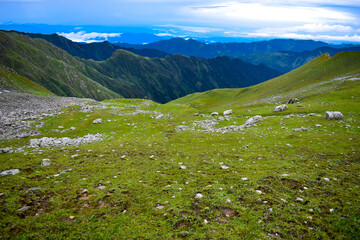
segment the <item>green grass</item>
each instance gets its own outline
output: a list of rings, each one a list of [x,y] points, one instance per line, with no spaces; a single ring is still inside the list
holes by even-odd
[[[16,90],[33,94],[41,96],[54,96],[56,95],[52,93],[38,84],[24,77],[19,75],[14,72],[11,72],[10,70],[0,66],[0,88],[10,90]]]
[[[254,98],[231,95],[238,92],[256,91],[255,87],[239,90],[218,90],[187,97],[181,100],[163,105],[151,102],[147,107],[144,100],[132,99],[109,100],[104,102],[117,109],[100,109],[92,113],[83,113],[75,106],[66,108],[60,115],[46,119],[41,137],[80,137],[90,133],[100,133],[104,135],[104,141],[75,147],[32,149],[26,149],[24,153],[0,154],[1,171],[17,168],[21,171],[18,175],[1,177],[0,194],[0,235],[5,239],[236,239],[270,239],[279,236],[286,239],[360,239],[359,153],[360,145],[360,108],[359,81],[344,81],[329,92],[309,92],[301,100],[302,108],[293,103],[285,112],[272,113],[275,103],[254,103],[246,106],[246,97],[250,103]],[[223,134],[194,131],[176,132],[176,126],[185,124],[190,125],[192,121],[210,118],[209,113],[214,110],[221,112],[231,107],[234,112],[230,121],[221,122],[221,127],[235,123],[242,124],[250,117],[259,114],[266,118],[254,126],[241,131]],[[135,110],[135,106],[140,110],[161,112],[172,116],[162,119],[151,118],[149,114],[128,115]],[[324,118],[326,110],[339,110],[346,116],[341,121],[329,121]],[[30,138],[1,142],[0,147],[21,146],[28,143]],[[54,131],[58,126],[77,127],[73,130],[58,134]],[[49,157],[51,166],[41,167],[41,160]],[[40,186],[41,191],[26,193],[27,189]],[[32,207],[23,213],[16,211],[24,205]],[[267,93],[258,92],[258,96],[269,96],[273,91],[266,88]],[[306,127],[308,131],[294,132],[293,128]],[[71,171],[57,177],[53,176],[71,167]],[[102,117],[102,124],[92,124],[93,120]],[[193,116],[195,112],[206,113],[205,117]],[[194,199],[197,192],[204,194],[202,199]],[[291,91],[304,87],[305,83],[297,85]],[[322,116],[307,116],[311,112]],[[222,169],[220,165],[227,165],[229,169]],[[273,80],[273,85],[279,84],[279,80]],[[187,169],[180,169],[180,164],[185,165]],[[157,210],[158,203],[164,208]],[[326,78],[337,77],[335,73]],[[292,113],[296,116],[287,118]]]

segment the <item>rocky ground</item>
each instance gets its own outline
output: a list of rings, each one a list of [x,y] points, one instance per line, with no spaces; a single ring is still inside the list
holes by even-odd
[[[1,89],[0,92],[0,140],[5,140],[23,138],[30,136],[34,136],[39,134],[37,130],[43,124],[40,120],[50,116],[58,115],[64,107],[71,105],[79,105],[85,111],[91,111],[92,108],[96,106],[101,107],[102,105],[97,101],[90,99],[73,98],[63,97],[43,97],[17,91],[10,91]]]

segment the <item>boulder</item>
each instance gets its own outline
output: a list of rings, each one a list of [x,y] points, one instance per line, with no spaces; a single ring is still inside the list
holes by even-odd
[[[213,112],[212,111],[211,116],[218,116],[220,114],[217,112]]]
[[[93,121],[93,124],[98,124],[102,122],[102,119],[100,118],[96,119]]]
[[[233,114],[233,113],[232,109],[228,110],[227,110],[223,112],[223,114],[224,116]]]
[[[274,110],[272,111],[275,112],[280,112],[285,110],[288,109],[287,105],[285,104],[281,104],[283,105],[276,106]]]
[[[0,176],[13,175],[18,174],[20,171],[17,169],[14,169],[10,170],[6,170],[0,173]]]
[[[254,125],[258,122],[262,120],[262,117],[259,115],[257,115],[247,120],[244,124],[245,127],[249,127]]]
[[[344,117],[342,113],[338,111],[326,111],[326,119],[331,120],[339,120],[343,118]]]

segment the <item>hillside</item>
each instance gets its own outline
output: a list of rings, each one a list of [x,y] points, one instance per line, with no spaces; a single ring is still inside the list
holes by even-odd
[[[30,93],[35,95],[46,96],[55,96],[55,95],[43,87],[36,83],[24,77],[19,75],[11,69],[8,68],[0,65],[0,89],[9,91],[10,90],[17,90],[23,92]]]
[[[6,33],[0,32],[0,51],[1,53],[0,64],[13,69],[19,74],[39,84],[57,95],[64,96],[87,97],[99,100],[111,98],[120,97],[120,95],[113,92],[97,83],[82,73],[86,67],[83,63],[66,52],[58,48],[42,39],[32,39],[26,36],[13,33]]]
[[[360,53],[349,52],[332,56],[324,55],[287,74],[255,86],[239,89],[219,89],[195,94],[164,104],[138,99],[114,99],[101,102],[75,98],[43,97],[10,91],[0,93],[0,181],[0,203],[1,222],[0,235],[6,239],[279,239],[360,239],[360,233],[360,176],[360,125]],[[95,63],[99,69],[115,75],[135,73],[149,68],[156,63],[119,49],[108,61]],[[176,67],[176,61],[187,62],[189,66],[198,63],[198,59],[174,55],[177,59],[157,59],[166,67]],[[274,107],[294,97],[300,98],[300,102],[287,104],[288,108],[281,112],[273,112]],[[343,119],[327,120],[325,111],[341,111]],[[120,70],[135,62],[142,66],[125,73]],[[230,109],[234,114],[224,115],[224,111]],[[121,57],[132,61],[121,61]]]
[[[340,84],[346,84],[341,81],[337,81],[337,79],[350,78],[359,74],[360,64],[360,52],[348,52],[346,53],[339,53],[331,58],[327,53],[298,68],[288,73],[260,84],[251,87],[239,89],[218,89],[202,93],[198,93],[175,100],[171,103],[184,104],[204,104],[207,109],[216,108],[225,105],[230,105],[235,108],[241,108],[251,103],[266,104],[266,103],[283,102],[290,98],[295,98],[303,99],[309,97],[313,94],[322,94],[327,95],[333,83],[335,88]]]

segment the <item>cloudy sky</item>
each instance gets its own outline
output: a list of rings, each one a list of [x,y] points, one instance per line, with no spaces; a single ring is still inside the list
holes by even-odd
[[[0,0],[0,23],[41,23],[53,25],[70,25],[79,26],[83,25],[136,26],[151,28],[158,36],[212,36],[235,37],[264,38],[288,38],[321,40],[331,42],[360,42],[360,0],[294,0],[290,1],[276,0],[266,0],[242,1],[232,0],[226,1],[214,0],[72,0]],[[67,33],[79,37],[89,33],[82,31]],[[115,32],[110,34],[120,34]]]

